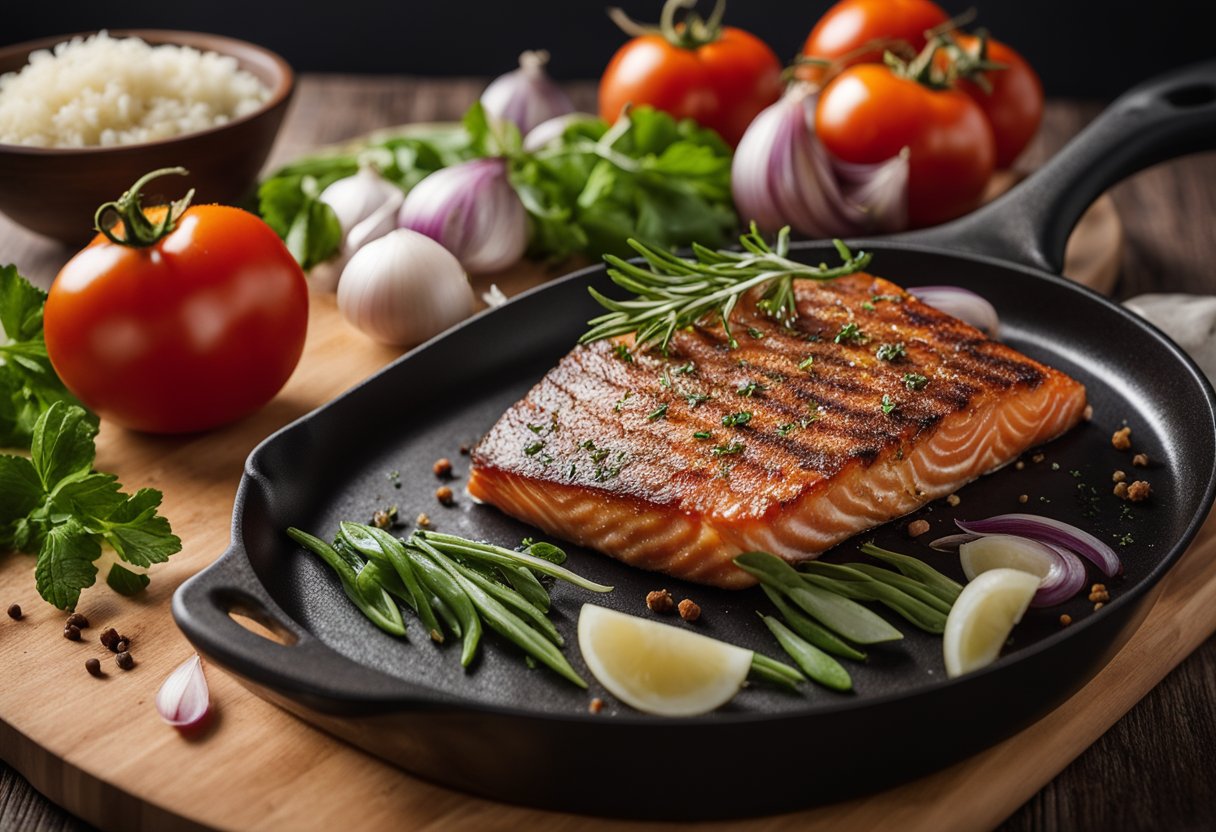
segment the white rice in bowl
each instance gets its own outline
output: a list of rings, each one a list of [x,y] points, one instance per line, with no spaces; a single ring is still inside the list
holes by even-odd
[[[270,98],[271,91],[249,72],[239,69],[235,58],[179,45],[151,45],[136,37],[114,38],[104,32],[58,44],[53,49],[35,51],[22,71],[0,75],[0,143],[31,146],[67,148],[126,145],[160,140],[215,127],[256,110]]]

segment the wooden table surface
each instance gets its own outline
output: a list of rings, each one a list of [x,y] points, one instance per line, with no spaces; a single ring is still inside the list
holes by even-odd
[[[1216,829],[1216,778],[1212,777],[1212,756],[1216,748],[1216,637],[1209,639],[1107,733],[1003,824],[1001,830],[1145,829]],[[1150,291],[1216,293],[1216,234],[1216,154],[1208,153],[1173,162],[1138,175],[1111,191],[1126,233],[1116,297],[1123,298]],[[306,75],[302,81],[271,163],[288,160],[320,145],[338,142],[379,127],[418,121],[457,119],[483,86],[483,81]],[[90,828],[41,796],[19,775],[0,760],[0,830],[82,830]],[[47,283],[71,252],[26,232],[0,217],[0,263],[15,262],[32,279]],[[1054,101],[1049,103],[1042,129],[1018,167],[1034,169],[1101,109],[1092,103]],[[589,110],[595,101],[593,85],[572,85],[575,102]]]

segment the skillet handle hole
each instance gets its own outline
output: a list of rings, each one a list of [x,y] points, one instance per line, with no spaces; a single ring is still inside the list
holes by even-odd
[[[1180,108],[1187,108],[1200,106],[1208,104],[1216,100],[1216,85],[1209,83],[1194,83],[1167,91],[1164,96],[1169,103]]]
[[[215,599],[219,606],[233,622],[247,631],[267,640],[285,646],[291,646],[299,642],[296,634],[277,620],[256,601],[239,593],[225,594]]]

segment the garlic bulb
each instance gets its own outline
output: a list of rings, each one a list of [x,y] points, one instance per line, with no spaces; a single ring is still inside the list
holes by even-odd
[[[574,105],[564,91],[550,79],[544,69],[550,57],[545,50],[523,52],[519,59],[519,68],[503,75],[494,80],[481,95],[481,103],[487,114],[493,119],[514,123],[522,134],[527,134],[537,125],[554,117],[575,111]]]
[[[808,237],[839,237],[865,232],[894,232],[907,226],[907,195],[908,165],[906,152],[876,165],[847,164],[831,157],[816,136],[814,125],[815,94],[811,86],[800,84],[792,87],[781,99],[760,113],[748,128],[737,149],[732,166],[732,191],[738,212],[745,221],[753,219],[762,230],[771,233],[786,225]]]
[[[328,260],[314,267],[309,273],[311,285],[325,291],[334,291],[345,266],[352,255],[368,242],[383,236],[396,227],[396,215],[404,199],[401,189],[383,177],[371,166],[363,166],[356,174],[332,183],[318,197],[332,208],[341,225],[343,236],[340,250]]]
[[[486,158],[467,161],[432,173],[416,185],[405,198],[398,217],[398,226],[415,230],[437,241],[454,254],[469,273],[483,273],[501,270],[517,262],[523,255],[527,245],[528,223],[524,206],[508,179],[505,159]]]
[[[475,298],[465,273],[454,256],[432,238],[408,229],[398,229],[363,246],[350,259],[342,273],[337,290],[337,307],[347,321],[377,341],[398,346],[413,345],[426,340],[469,316],[473,311]]]

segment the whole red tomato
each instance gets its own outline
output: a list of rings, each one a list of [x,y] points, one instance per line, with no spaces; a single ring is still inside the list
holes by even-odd
[[[64,266],[51,288],[44,312],[45,339],[51,363],[68,388],[102,417],[132,429],[160,433],[201,431],[234,421],[263,406],[282,387],[300,359],[307,325],[308,289],[300,267],[273,231],[257,217],[234,207],[207,205],[190,207],[152,244],[166,209],[153,210],[144,215],[138,204],[138,191],[150,174],[114,204],[124,221],[109,232],[140,240],[144,245],[119,244],[101,234]]]
[[[824,88],[816,106],[816,132],[828,151],[846,162],[873,163],[888,160],[907,148],[909,155],[908,209],[911,226],[930,226],[958,216],[977,206],[994,169],[995,145],[992,129],[979,106],[965,93],[952,89],[935,89],[892,72],[887,66],[864,63],[845,70]]]
[[[1037,74],[1020,54],[1005,44],[987,37],[987,60],[1004,68],[982,73],[989,85],[989,90],[963,77],[956,82],[958,87],[969,95],[983,110],[994,130],[996,145],[996,167],[1009,168],[1036,133],[1042,117],[1044,98],[1041,82]],[[979,37],[958,33],[955,38],[959,45],[970,54],[975,55],[980,47]]]
[[[813,28],[804,45],[803,54],[808,57],[837,60],[849,56],[840,63],[845,66],[861,63],[882,62],[882,47],[868,50],[863,48],[872,43],[905,42],[916,52],[926,45],[925,32],[948,21],[947,13],[930,0],[842,0],[829,9]]]
[[[650,105],[677,118],[690,118],[715,131],[732,147],[737,145],[748,125],[760,111],[777,100],[782,89],[781,62],[766,44],[746,31],[694,18],[677,27],[672,21],[672,13],[665,8],[663,25],[631,39],[616,52],[601,77],[599,88],[599,112],[604,121],[615,122],[625,105]],[[681,6],[680,0],[668,0],[667,6]]]

